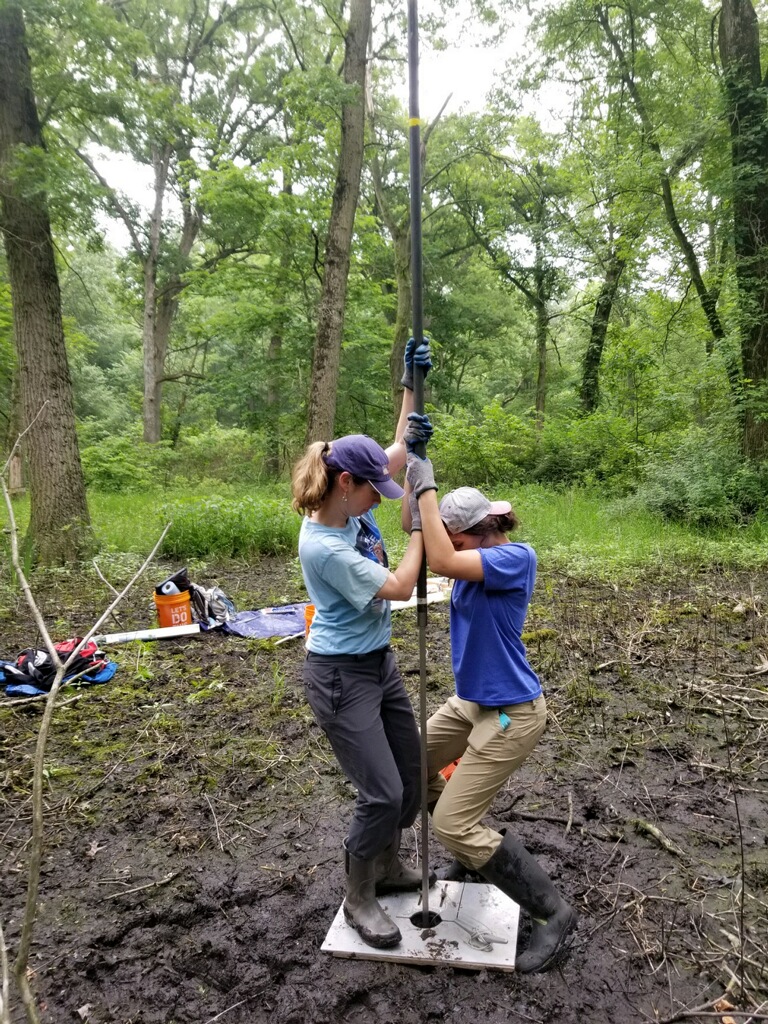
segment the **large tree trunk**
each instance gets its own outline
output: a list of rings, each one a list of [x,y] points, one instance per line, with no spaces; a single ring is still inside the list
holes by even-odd
[[[65,563],[83,557],[92,543],[86,495],[75,428],[73,400],[62,324],[60,291],[45,193],[25,190],[9,172],[16,148],[44,148],[34,95],[22,11],[15,3],[0,4],[0,192],[2,196],[2,227],[12,296],[19,379],[29,475],[30,521],[27,540],[36,558],[47,564]]]
[[[608,327],[618,285],[627,261],[613,252],[609,261],[596,303],[593,315],[590,336],[584,356],[580,389],[580,398],[583,412],[588,415],[598,409],[600,394],[599,378],[602,358]]]
[[[768,105],[766,101],[766,82],[761,80],[759,24],[751,0],[724,0],[720,17],[719,46],[730,123],[733,190],[733,232],[739,300],[739,312],[745,405],[743,449],[746,456],[764,459],[768,453],[768,421],[761,419],[754,400],[764,404],[768,370]]]
[[[334,431],[340,360],[352,236],[359,193],[364,143],[366,54],[371,22],[371,0],[351,0],[349,23],[346,36],[343,75],[346,84],[355,87],[354,96],[342,105],[341,148],[325,253],[323,284],[314,353],[307,430],[307,443],[320,439],[331,440]]]
[[[270,476],[277,478],[280,472],[280,433],[279,426],[281,403],[283,399],[283,390],[280,384],[280,365],[282,357],[283,341],[282,329],[271,334],[267,351],[265,371],[267,380],[266,406],[270,422],[270,429],[266,432],[265,469]]]
[[[394,274],[396,286],[397,302],[393,344],[390,356],[390,388],[393,400],[392,405],[394,417],[393,427],[396,427],[399,417],[402,388],[401,382],[404,366],[404,354],[411,328],[413,299],[412,290],[410,217],[404,226],[387,223],[392,236],[394,256]]]
[[[537,357],[536,396],[535,400],[536,416],[536,426],[539,431],[543,428],[545,415],[548,388],[547,369],[548,358],[547,343],[549,318],[548,313],[548,302],[551,292],[548,282],[547,268],[544,262],[540,240],[537,236],[535,240],[535,262],[533,272],[534,289],[535,330]],[[540,224],[544,221],[544,203],[540,201],[537,205]]]
[[[138,248],[137,254],[142,261],[144,274],[143,351],[144,398],[143,409],[143,437],[147,443],[157,443],[161,438],[161,428],[162,382],[171,320],[166,319],[167,332],[159,331],[158,288],[157,280],[163,216],[164,198],[167,184],[171,151],[170,145],[166,144],[162,150],[156,149],[153,156],[155,202],[150,216],[147,248],[145,252]]]

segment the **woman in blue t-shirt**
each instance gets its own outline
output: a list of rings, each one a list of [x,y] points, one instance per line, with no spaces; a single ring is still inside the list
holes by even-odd
[[[560,895],[536,859],[508,832],[500,833],[481,822],[500,788],[533,750],[546,725],[546,705],[539,681],[527,659],[521,634],[535,580],[536,556],[530,545],[511,542],[507,536],[519,523],[508,501],[492,502],[475,488],[461,487],[447,494],[438,505],[432,464],[409,452],[407,478],[413,493],[408,503],[413,530],[422,530],[429,569],[454,580],[450,609],[452,664],[457,691],[427,722],[429,801],[435,834],[456,859],[446,877],[463,877],[468,869],[479,872],[529,912],[533,922],[527,949],[517,957],[516,968],[522,972],[544,971],[553,965],[576,924],[576,912]],[[439,770],[460,759],[447,781]]]
[[[410,599],[423,559],[422,535],[413,533],[397,570],[390,570],[384,544],[372,511],[383,497],[397,499],[405,493],[391,476],[403,468],[406,454],[402,438],[408,413],[413,409],[412,363],[429,369],[429,346],[408,344],[403,401],[396,442],[385,451],[373,438],[359,434],[311,444],[293,472],[293,508],[304,514],[299,541],[299,556],[307,591],[315,610],[308,636],[304,675],[307,698],[317,721],[326,734],[343,771],[357,790],[357,801],[344,845],[347,881],[344,915],[368,945],[383,949],[398,944],[402,935],[376,899],[377,894],[421,888],[422,871],[405,865],[399,860],[401,830],[413,824],[421,804],[420,740],[413,710],[390,646],[390,601]]]

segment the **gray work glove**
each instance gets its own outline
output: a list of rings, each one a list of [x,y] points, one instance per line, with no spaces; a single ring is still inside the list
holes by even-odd
[[[425,337],[418,347],[412,336],[407,342],[404,355],[404,372],[400,382],[402,386],[412,391],[414,390],[414,366],[420,367],[425,378],[432,366],[429,339]]]
[[[414,492],[408,492],[408,501],[411,518],[411,532],[422,530],[422,526],[419,506],[417,498]]]
[[[428,490],[438,490],[431,461],[427,458],[423,459],[414,454],[408,454],[407,459],[406,477],[416,498]]]

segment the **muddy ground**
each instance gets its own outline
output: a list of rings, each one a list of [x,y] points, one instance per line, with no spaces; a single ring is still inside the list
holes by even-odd
[[[580,911],[580,926],[569,957],[560,969],[539,977],[439,966],[416,967],[334,958],[320,948],[344,895],[339,849],[354,799],[307,707],[301,685],[302,643],[247,640],[215,633],[188,639],[112,647],[119,669],[111,683],[61,694],[46,757],[46,847],[30,970],[43,1021],[136,1024],[333,1024],[337,1022],[483,1024],[727,1020],[719,997],[726,996],[733,1021],[768,1019],[768,838],[768,617],[755,593],[765,592],[765,578],[679,569],[665,576],[612,585],[541,573],[527,625],[526,643],[549,700],[550,726],[533,756],[492,805],[491,822],[516,831]],[[30,775],[41,704],[4,701],[0,708],[0,915],[11,957],[17,945],[30,831]],[[252,565],[210,566],[192,576],[199,584],[219,583],[243,609],[305,599],[294,562],[275,559]],[[55,640],[85,631],[109,595],[96,575],[50,574],[35,584]],[[427,630],[429,711],[451,691],[447,605],[431,605]],[[37,643],[37,631],[22,599],[7,587],[0,589],[4,658]],[[394,614],[394,645],[415,706],[419,689],[418,643],[414,612]],[[151,584],[179,566],[164,566],[136,590],[118,614],[124,629],[152,626]],[[435,866],[450,859],[432,838],[429,849]],[[24,1019],[14,995],[11,1021]]]

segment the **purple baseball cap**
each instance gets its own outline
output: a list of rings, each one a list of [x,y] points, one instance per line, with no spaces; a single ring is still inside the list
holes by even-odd
[[[489,515],[508,515],[513,507],[506,501],[491,501],[477,489],[469,487],[460,487],[446,494],[440,502],[439,507],[440,517],[450,533],[461,533],[476,525]]]
[[[331,442],[331,451],[324,457],[327,465],[350,473],[366,480],[384,497],[398,499],[403,497],[405,491],[390,477],[387,455],[383,448],[369,436],[361,434],[355,434],[342,437]]]

